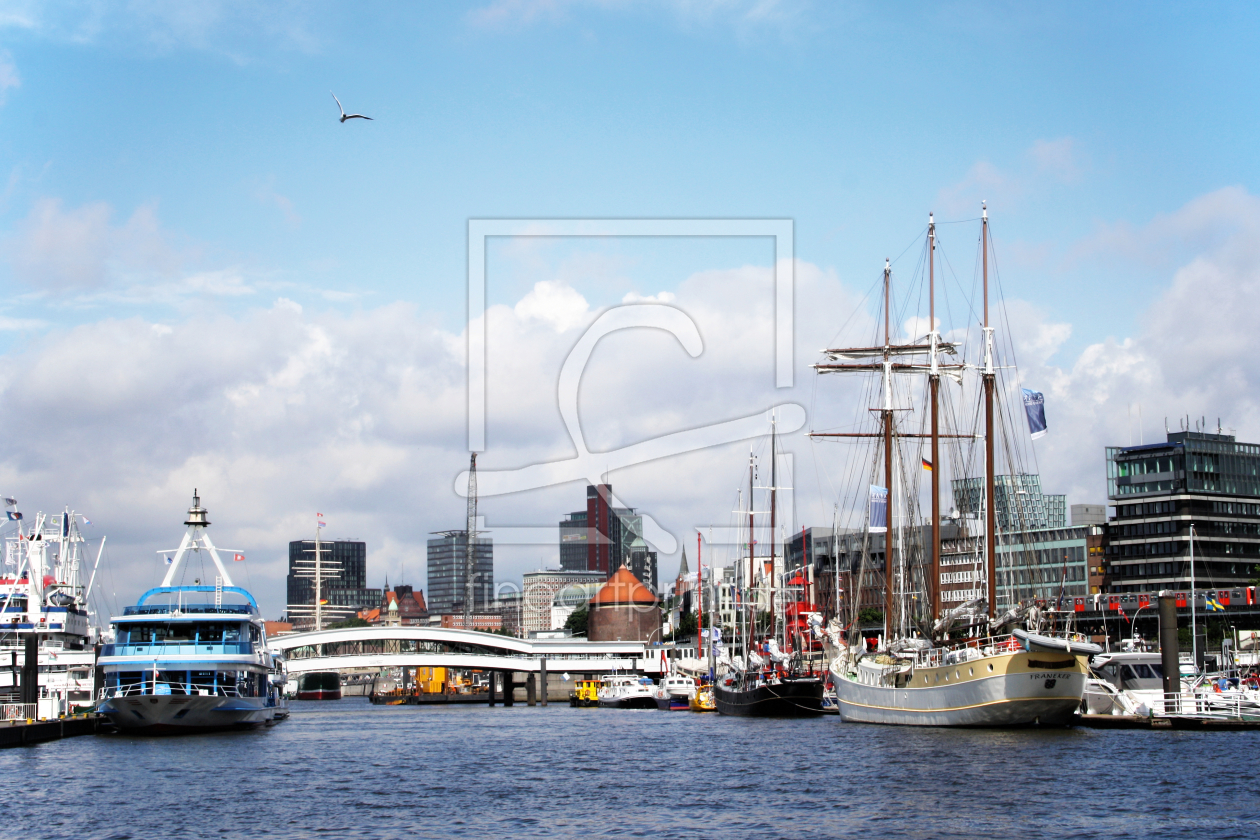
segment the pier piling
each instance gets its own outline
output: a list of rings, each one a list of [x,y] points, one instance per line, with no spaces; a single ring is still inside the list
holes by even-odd
[[[503,706],[510,707],[514,705],[514,693],[515,689],[514,676],[514,672],[504,670],[501,674],[503,689]]]
[[[536,705],[537,701],[537,696],[536,675],[532,672],[527,674],[526,679],[527,706],[532,707]]]
[[[548,705],[548,682],[547,661],[543,657],[540,662],[541,705],[545,707]]]
[[[1176,603],[1173,595],[1166,590],[1159,593],[1158,600],[1159,633],[1165,704],[1164,713],[1177,713],[1179,708],[1167,708],[1170,702],[1176,707],[1181,692]]]

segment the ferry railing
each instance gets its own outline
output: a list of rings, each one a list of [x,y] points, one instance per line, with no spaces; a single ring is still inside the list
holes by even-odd
[[[142,656],[155,655],[162,656],[203,654],[248,655],[254,652],[253,644],[247,641],[215,642],[194,642],[190,640],[127,644],[125,643],[111,643],[102,646],[100,656]]]
[[[105,687],[100,690],[99,699],[104,700],[119,697],[152,696],[208,696],[239,697],[254,696],[241,694],[237,686],[207,686],[203,684],[189,684],[159,680],[156,692],[152,679],[140,682],[129,683],[118,686]]]
[[[37,704],[31,703],[5,703],[0,705],[0,720],[10,721],[25,720],[35,720],[37,712]]]

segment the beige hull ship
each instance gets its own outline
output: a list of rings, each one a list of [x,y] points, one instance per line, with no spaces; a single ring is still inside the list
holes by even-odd
[[[978,727],[1056,726],[1070,724],[1081,703],[1087,679],[1087,651],[1096,648],[1092,645],[1077,645],[1077,651],[1027,650],[1015,637],[998,637],[975,647],[965,646],[949,650],[937,648],[900,655],[867,655],[855,661],[838,658],[831,668],[841,717],[843,721],[902,725]]]

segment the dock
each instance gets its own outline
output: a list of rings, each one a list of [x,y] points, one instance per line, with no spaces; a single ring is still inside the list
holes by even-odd
[[[1078,717],[1077,724],[1088,728],[1109,729],[1138,729],[1180,731],[1260,731],[1260,720],[1250,720],[1235,718],[1185,716],[1146,716],[1122,715],[1082,714]]]
[[[93,714],[86,714],[47,720],[12,720],[0,724],[0,747],[22,746],[76,736],[96,734],[100,732],[112,730],[113,726],[105,716]]]

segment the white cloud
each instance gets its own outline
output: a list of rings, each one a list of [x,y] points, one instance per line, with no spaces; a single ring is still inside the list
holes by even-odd
[[[943,187],[938,191],[936,209],[945,217],[979,215],[980,203],[984,201],[1009,207],[1024,196],[1052,184],[1073,184],[1079,181],[1086,168],[1084,153],[1075,138],[1064,137],[1053,140],[1037,139],[1024,153],[1024,160],[999,166],[988,160],[978,160],[958,182]]]
[[[8,89],[19,87],[21,82],[15,65],[12,60],[11,54],[6,50],[0,50],[0,105],[4,104]]]
[[[243,64],[255,49],[279,47],[313,53],[321,47],[321,39],[311,30],[308,4],[287,1],[263,5],[233,0],[131,0],[125,3],[101,3],[94,0],[72,0],[51,4],[28,0],[9,0],[0,11],[0,28],[18,28],[55,40],[86,44],[106,42],[112,45],[140,45],[148,50],[161,53],[184,48],[220,54]]]
[[[622,304],[639,303],[669,303],[674,301],[677,297],[672,293],[667,291],[663,291],[655,295],[642,295],[635,292],[628,292],[622,299]]]
[[[8,238],[9,259],[17,278],[39,289],[54,291],[97,289],[116,279],[170,277],[178,270],[182,259],[159,224],[154,208],[148,205],[137,208],[124,225],[116,226],[111,223],[112,209],[106,202],[95,202],[65,211],[59,199],[45,198],[37,201],[28,215]]]
[[[1039,352],[1031,352],[1022,372],[1026,383],[1047,385],[1047,411],[1052,433],[1041,442],[1040,458],[1043,471],[1052,478],[1046,483],[1077,495],[1073,501],[1102,501],[1105,493],[1102,447],[1133,442],[1163,440],[1164,417],[1176,432],[1179,416],[1206,417],[1213,430],[1218,416],[1226,429],[1236,429],[1241,440],[1259,441],[1260,366],[1253,351],[1255,314],[1260,304],[1260,199],[1234,187],[1196,198],[1178,210],[1139,227],[1111,227],[1099,236],[1133,243],[1132,259],[1140,258],[1142,243],[1173,240],[1181,251],[1193,251],[1172,274],[1171,286],[1152,300],[1138,320],[1142,326],[1136,335],[1109,339],[1087,346],[1073,363],[1063,367],[1046,364],[1048,352],[1066,336],[1066,325],[1040,324]],[[1136,429],[1138,405],[1142,407],[1144,434]]]
[[[282,611],[287,542],[307,533],[313,511],[327,512],[334,536],[366,538],[373,585],[407,567],[410,582],[421,585],[426,532],[459,525],[465,504],[454,492],[454,478],[466,464],[465,336],[434,327],[430,316],[404,304],[318,313],[283,298],[237,317],[198,314],[181,321],[108,320],[47,334],[8,354],[0,370],[0,417],[11,445],[0,451],[0,483],[33,510],[72,502],[110,536],[120,600],[133,596],[158,573],[148,558],[176,538],[191,489],[198,486],[210,507],[220,543],[247,550],[251,580],[270,615]],[[1260,374],[1251,352],[1252,314],[1260,309],[1260,247],[1249,232],[1260,216],[1254,209],[1235,231],[1181,265],[1169,290],[1148,307],[1140,334],[1094,343],[1069,363],[1055,363],[1071,328],[1018,301],[1006,307],[1024,384],[1045,391],[1051,433],[1036,445],[1046,491],[1068,493],[1072,503],[1104,498],[1103,446],[1128,443],[1129,406],[1141,402],[1150,441],[1166,415],[1219,416],[1245,439],[1260,440],[1256,400]],[[795,401],[808,407],[814,430],[866,420],[862,385],[842,378],[817,379],[808,368],[818,347],[835,345],[837,323],[862,343],[877,327],[854,293],[832,274],[800,261],[796,264],[796,387],[774,388],[773,275],[768,265],[697,273],[676,287],[671,305],[695,320],[705,345],[694,359],[663,331],[637,328],[604,337],[582,376],[578,409],[587,444],[597,453]],[[556,402],[558,372],[581,329],[600,315],[572,285],[546,279],[515,303],[487,310],[488,447],[478,462],[482,470],[508,469],[573,456]],[[610,476],[618,496],[683,537],[698,525],[727,523],[745,467],[749,441],[626,468]],[[829,521],[831,504],[855,479],[843,470],[844,445],[815,444],[795,435],[781,442],[794,456],[798,519],[784,528]],[[481,500],[489,528],[531,524],[550,529],[562,514],[584,505],[584,488],[576,484]],[[555,545],[523,546],[496,545],[499,580],[557,560]],[[1225,195],[1222,206],[1246,208],[1237,195]],[[912,334],[927,323],[912,318],[903,325]],[[662,580],[676,560],[662,557]]]
[[[1064,183],[1074,183],[1080,180],[1083,168],[1078,143],[1071,137],[1065,137],[1054,140],[1036,140],[1027,153],[1039,171],[1044,172]]]
[[[571,287],[559,281],[538,281],[527,295],[515,305],[514,311],[517,317],[526,320],[537,320],[548,324],[558,332],[564,332],[584,322],[587,318],[589,311],[589,305],[583,296]]]

